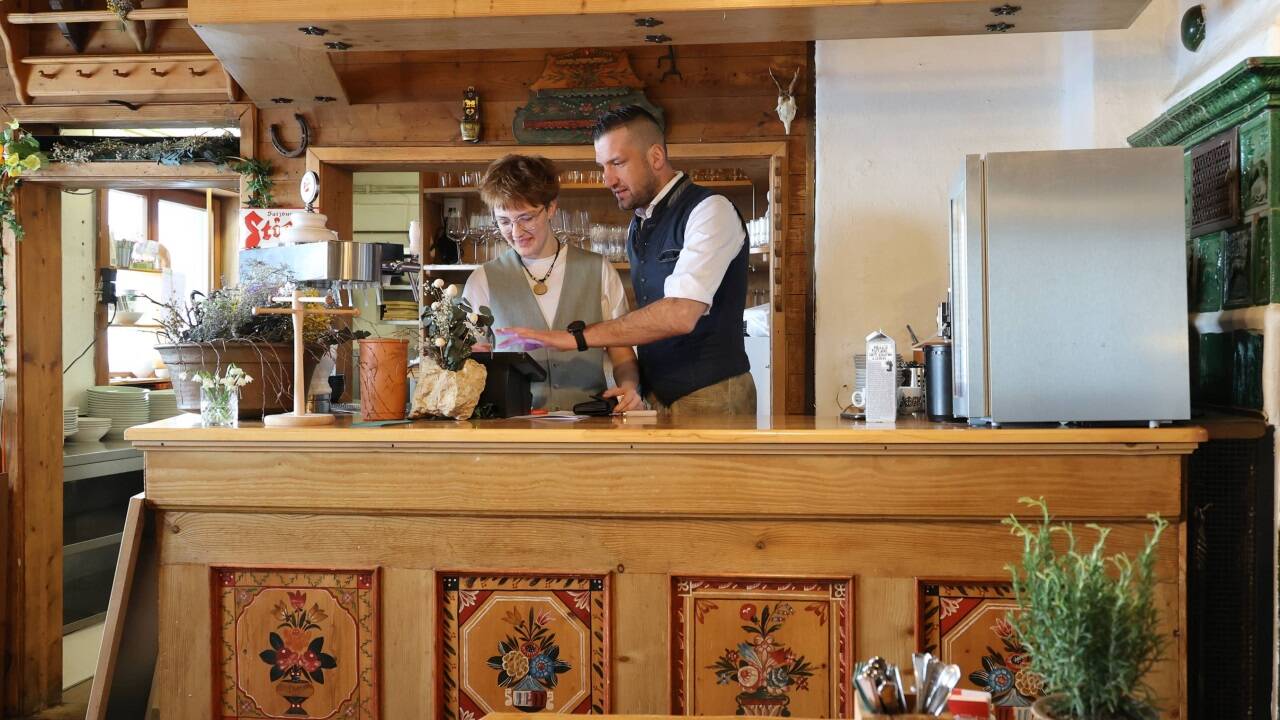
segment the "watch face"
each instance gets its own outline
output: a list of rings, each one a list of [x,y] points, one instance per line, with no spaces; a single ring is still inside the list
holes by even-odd
[[[318,175],[313,171],[308,171],[303,176],[300,183],[300,194],[303,201],[308,204],[313,203],[318,196]]]

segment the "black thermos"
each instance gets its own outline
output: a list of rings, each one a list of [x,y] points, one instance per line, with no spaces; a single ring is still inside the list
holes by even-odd
[[[953,399],[951,345],[948,343],[926,344],[925,364],[927,413],[929,420],[937,422],[953,421],[952,404]]]

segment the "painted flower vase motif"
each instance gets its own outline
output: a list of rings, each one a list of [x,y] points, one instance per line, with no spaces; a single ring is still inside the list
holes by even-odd
[[[569,671],[571,666],[559,658],[560,651],[555,635],[549,628],[552,616],[545,611],[535,615],[531,606],[526,617],[515,609],[510,609],[502,619],[513,627],[514,634],[499,642],[499,654],[489,658],[486,665],[498,671],[497,684],[506,689],[505,696],[509,705],[523,712],[553,711],[554,689],[558,682],[557,675]]]
[[[808,690],[808,680],[813,674],[813,668],[804,656],[798,656],[789,648],[778,641],[776,636],[795,609],[787,602],[780,602],[773,606],[763,605],[758,610],[754,603],[742,604],[739,613],[744,623],[741,628],[747,633],[747,640],[738,644],[737,649],[727,649],[709,669],[715,672],[718,685],[737,683],[742,691],[736,697],[738,707],[736,715],[789,717],[790,691]]]
[[[201,423],[203,427],[234,427],[238,426],[240,390],[218,386],[210,388],[200,388],[200,411]]]
[[[275,631],[270,632],[268,638],[270,647],[258,654],[262,661],[270,665],[270,680],[276,682],[275,689],[290,705],[285,715],[309,715],[302,705],[314,692],[314,684],[325,684],[324,670],[337,668],[335,657],[323,651],[325,636],[316,634],[323,630],[319,624],[329,617],[315,602],[310,609],[306,609],[306,593],[302,591],[287,592],[289,605],[279,602],[272,610],[272,615],[281,620]]]

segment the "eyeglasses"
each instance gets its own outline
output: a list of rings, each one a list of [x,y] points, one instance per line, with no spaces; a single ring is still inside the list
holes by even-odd
[[[525,214],[512,219],[501,217],[495,218],[495,224],[500,231],[504,234],[510,234],[514,227],[518,227],[527,233],[533,233],[536,228],[536,221],[546,209],[545,205],[535,213],[531,214]]]

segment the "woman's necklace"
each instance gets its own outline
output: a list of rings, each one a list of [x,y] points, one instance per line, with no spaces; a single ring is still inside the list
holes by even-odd
[[[522,258],[517,252],[517,258],[520,263],[522,268],[534,283],[532,290],[535,295],[540,296],[544,295],[548,292],[548,288],[545,282],[554,269],[561,247],[558,241],[555,255],[549,268],[542,278],[535,278],[524,263]]]

